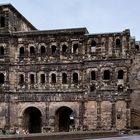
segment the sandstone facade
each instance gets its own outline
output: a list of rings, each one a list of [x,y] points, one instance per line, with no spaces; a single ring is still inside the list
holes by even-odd
[[[24,129],[32,133],[44,131],[58,131],[91,130],[110,130],[115,129],[120,130],[134,128],[132,129],[140,128],[140,113],[139,115],[140,107],[139,96],[140,68],[139,60],[140,58],[139,43],[135,41],[135,39],[131,37],[129,29],[127,29],[121,32],[94,34],[89,33],[86,28],[82,28],[55,30],[38,30],[26,19],[10,4],[0,5],[0,82],[1,86],[0,99],[0,127],[8,129],[15,127],[21,130]]]

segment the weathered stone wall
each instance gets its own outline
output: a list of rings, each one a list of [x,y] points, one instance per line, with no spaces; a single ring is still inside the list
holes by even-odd
[[[85,107],[84,122],[84,127],[89,130],[92,130],[97,129],[97,102],[95,101],[89,101],[85,103]]]
[[[58,30],[29,32],[33,28],[22,18],[24,17],[19,18],[18,13],[10,9],[8,11],[8,29],[15,32],[14,33],[10,33],[8,39],[6,34],[0,42],[4,48],[5,52],[2,59],[0,57],[0,66],[1,79],[4,78],[4,83],[2,80],[1,82],[6,98],[1,93],[0,98],[1,102],[7,101],[7,112],[9,115],[6,120],[7,125],[10,127],[16,126],[22,128],[23,126],[23,114],[26,109],[30,107],[35,107],[41,112],[42,118],[42,127],[49,127],[53,130],[56,126],[56,111],[62,107],[67,107],[74,112],[75,129],[78,130],[113,129],[111,128],[121,129],[128,128],[127,120],[130,118],[130,113],[127,114],[127,109],[130,109],[129,103],[130,101],[130,75],[131,65],[132,45],[130,41],[130,31],[126,30],[122,32],[101,34],[89,34],[86,28]],[[119,79],[119,71],[122,70],[122,75]],[[44,78],[44,82],[42,82],[41,74]],[[131,99],[136,98],[134,93]],[[131,71],[136,71],[136,66]],[[90,73],[95,72],[95,77]],[[27,32],[16,32],[17,31],[29,31]],[[106,70],[108,74],[104,74]],[[5,121],[3,117],[3,125]]]
[[[112,119],[112,106],[111,102],[107,101],[103,101],[101,104],[101,128],[104,129],[110,129],[112,124],[111,125]]]
[[[127,116],[126,111],[126,102],[124,101],[117,101],[116,104],[116,128],[120,130],[123,129],[127,128],[126,127],[126,121],[127,123],[126,117],[127,119],[126,114]]]

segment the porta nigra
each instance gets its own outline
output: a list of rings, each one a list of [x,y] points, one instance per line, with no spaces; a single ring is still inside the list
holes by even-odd
[[[91,130],[113,130],[136,129],[140,129],[140,47],[140,43],[131,37],[129,28],[119,32],[92,34],[85,28],[62,29],[56,30],[38,30],[20,13],[10,4],[0,5],[0,86],[0,128],[10,129],[14,127],[20,130],[26,130],[30,133],[36,133],[44,131],[48,132]]]

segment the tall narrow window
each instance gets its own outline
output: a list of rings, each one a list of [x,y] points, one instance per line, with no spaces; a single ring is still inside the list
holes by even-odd
[[[104,73],[103,79],[105,80],[109,80],[110,78],[110,71],[109,70],[105,70]]]
[[[0,27],[5,27],[5,18],[6,17],[2,16],[0,18]]]
[[[25,47],[21,47],[20,50],[19,55],[20,53],[20,57],[23,57],[25,53],[24,48]]]
[[[118,73],[118,79],[123,79],[124,73],[124,71],[123,70],[119,70]]]
[[[96,80],[96,75],[95,71],[91,71],[91,80]]]
[[[62,47],[62,54],[65,54],[67,51],[67,47],[68,46],[64,45]]]
[[[73,83],[78,83],[78,73],[73,73]]]
[[[116,39],[116,47],[121,47],[121,43],[120,39]]]
[[[35,82],[34,74],[31,74],[30,77],[30,83],[32,84],[36,83]]]
[[[56,74],[53,73],[51,76],[51,83],[55,84],[56,82]]]
[[[35,55],[35,49],[32,45],[30,48],[30,54],[31,56]]]
[[[54,45],[50,47],[52,48],[51,49],[52,55],[56,54],[56,46]]]
[[[41,50],[41,55],[45,55],[46,51],[45,46],[41,46],[40,52]]]
[[[74,54],[78,53],[78,43],[77,43],[73,45],[73,52]]]
[[[5,77],[3,73],[0,73],[0,84],[4,84],[5,80]]]
[[[65,84],[67,83],[67,75],[68,74],[64,73],[62,75],[62,83]]]
[[[96,50],[96,43],[97,42],[93,41],[91,43],[91,52],[95,52]]]
[[[0,48],[0,56],[3,56],[4,54],[4,47],[2,45]]]
[[[40,80],[43,85],[45,82],[45,74],[41,74],[41,78],[40,76],[41,79]]]
[[[25,75],[21,74],[19,76],[19,84],[23,84],[24,82],[24,76]]]

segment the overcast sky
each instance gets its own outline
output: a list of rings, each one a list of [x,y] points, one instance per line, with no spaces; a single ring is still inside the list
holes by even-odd
[[[88,31],[92,33],[113,32],[122,31],[126,29],[130,29],[131,33],[131,35],[136,37],[136,40],[140,40],[140,0],[0,0],[0,3],[10,3],[37,28],[41,30],[60,29],[64,28],[68,28],[87,27]]]

